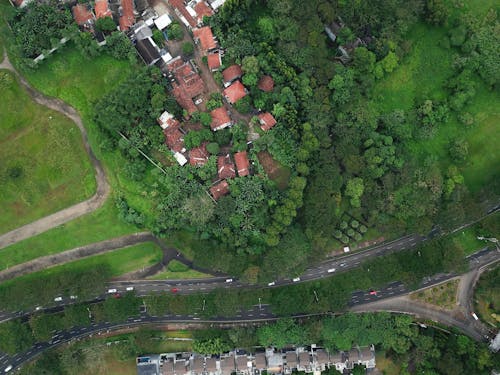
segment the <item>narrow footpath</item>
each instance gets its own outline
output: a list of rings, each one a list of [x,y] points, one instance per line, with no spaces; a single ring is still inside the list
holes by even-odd
[[[71,119],[77,126],[81,133],[85,149],[88,154],[95,171],[97,186],[96,193],[89,199],[74,205],[33,222],[6,233],[0,236],[0,249],[41,233],[66,223],[81,216],[92,212],[102,206],[110,194],[110,187],[101,163],[95,156],[89,145],[87,133],[81,118],[76,110],[62,100],[48,97],[34,89],[16,70],[10,62],[7,53],[4,51],[4,60],[0,65],[0,69],[5,69],[14,73],[33,100],[37,103],[59,112]]]

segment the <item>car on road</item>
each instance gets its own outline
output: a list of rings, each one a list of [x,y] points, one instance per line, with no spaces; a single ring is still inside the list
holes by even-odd
[[[377,296],[377,291],[373,290],[370,290],[369,293],[371,295]]]
[[[6,373],[10,371],[10,369],[11,371],[13,367],[14,366],[10,365],[8,366],[4,369],[4,373]]]
[[[340,266],[340,267],[344,267],[348,264],[344,262],[345,263],[341,263]]]
[[[41,306],[37,306],[36,308],[35,306],[35,311],[39,311],[43,308]]]
[[[336,268],[331,268],[327,270],[328,273],[332,273],[336,271]]]
[[[302,279],[300,277],[296,277],[295,279],[294,277],[292,281],[294,282],[298,282]]]
[[[172,294],[173,293],[177,293],[178,292],[178,288],[174,287],[172,288],[171,289]]]
[[[224,281],[227,283],[232,283],[233,281],[233,279],[231,278],[229,278]]]
[[[112,294],[112,293],[116,293],[117,291],[117,289],[111,288],[113,289],[108,289],[107,293]]]
[[[56,297],[54,299],[55,302],[58,302],[62,301],[63,298],[60,296]]]
[[[70,298],[70,299],[74,300],[78,298],[79,297],[75,295],[71,295]]]
[[[273,286],[277,283],[274,281],[270,282],[269,281],[268,286]]]
[[[479,320],[478,316],[473,312],[471,313],[472,317],[476,320]]]
[[[126,291],[133,291],[134,289],[134,287],[132,286],[130,286],[126,288]]]

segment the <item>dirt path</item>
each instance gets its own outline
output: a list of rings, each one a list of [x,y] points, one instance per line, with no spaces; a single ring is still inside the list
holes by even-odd
[[[110,187],[103,168],[99,160],[96,158],[89,145],[87,133],[83,125],[82,120],[77,111],[72,107],[61,100],[47,97],[34,89],[29,84],[15,69],[10,62],[5,51],[4,53],[4,60],[0,65],[0,69],[6,69],[12,71],[17,77],[32,99],[37,103],[59,112],[70,118],[77,126],[81,132],[85,149],[89,156],[92,164],[96,172],[95,174],[97,185],[96,193],[91,198],[16,229],[6,233],[0,236],[0,249],[25,239],[36,235],[63,224],[83,215],[90,213],[103,205],[110,193]]]

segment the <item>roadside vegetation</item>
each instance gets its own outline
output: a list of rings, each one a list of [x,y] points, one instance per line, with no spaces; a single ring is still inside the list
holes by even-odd
[[[497,264],[495,268],[482,274],[476,285],[474,299],[477,312],[481,319],[496,327],[500,327],[500,268]]]
[[[205,274],[201,272],[191,269],[184,264],[175,260],[170,261],[165,270],[158,273],[154,275],[149,277],[149,279],[157,280],[166,279],[192,279],[209,277],[212,275]]]
[[[448,310],[452,310],[456,307],[457,297],[457,292],[459,281],[457,280],[452,280],[452,281],[432,287],[416,293],[411,293],[410,298]]]
[[[0,122],[2,126],[0,130],[0,201],[2,208],[2,215],[0,215],[0,234],[11,230],[91,197],[96,188],[93,168],[83,146],[81,133],[73,122],[65,116],[33,102],[12,72],[0,69],[0,87],[2,94],[0,105]]]

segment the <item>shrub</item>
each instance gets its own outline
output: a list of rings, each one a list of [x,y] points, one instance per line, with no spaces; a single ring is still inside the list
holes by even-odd
[[[362,234],[363,234],[367,232],[367,227],[363,225],[360,225],[359,230]]]
[[[219,153],[220,149],[219,145],[217,143],[213,142],[211,143],[209,143],[206,147],[207,150],[210,154],[215,155]]]
[[[351,227],[355,229],[357,229],[359,226],[359,222],[356,220],[352,220],[351,223]]]
[[[182,44],[182,51],[184,55],[192,55],[194,51],[194,46],[193,44],[189,42],[186,42]]]

